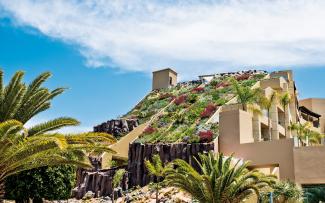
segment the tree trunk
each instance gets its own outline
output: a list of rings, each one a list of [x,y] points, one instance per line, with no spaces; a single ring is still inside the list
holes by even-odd
[[[285,133],[285,137],[287,137],[287,132],[286,119],[286,106],[287,105],[283,106],[284,110],[284,123]]]
[[[246,104],[243,103],[242,105],[243,111],[247,111],[247,107]]]
[[[270,112],[269,108],[268,111],[268,129],[269,133],[268,131],[269,136],[269,140],[273,139],[272,138],[271,125]]]
[[[159,203],[159,198],[158,200],[159,194],[159,183],[157,183],[156,186],[156,203]]]

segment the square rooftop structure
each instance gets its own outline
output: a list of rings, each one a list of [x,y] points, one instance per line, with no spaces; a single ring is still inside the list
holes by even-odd
[[[152,89],[155,90],[159,89],[168,88],[174,86],[176,86],[177,82],[177,72],[176,72],[170,68],[165,68],[167,69],[164,69],[156,71],[153,72]]]

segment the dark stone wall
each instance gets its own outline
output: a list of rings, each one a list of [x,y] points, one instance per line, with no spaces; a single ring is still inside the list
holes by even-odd
[[[128,166],[119,167],[103,170],[96,169],[92,170],[78,169],[76,187],[72,193],[74,198],[80,199],[85,195],[87,191],[91,191],[95,193],[95,197],[100,196],[111,196],[113,191],[112,184],[112,180],[115,173],[118,169],[125,168],[127,171],[122,181],[121,187],[125,190],[134,186],[144,186],[151,182],[157,181],[154,177],[150,176],[144,164],[144,159],[151,159],[154,154],[159,154],[163,163],[167,163],[179,158],[185,160],[198,170],[199,168],[194,159],[194,157],[199,158],[197,154],[214,150],[214,143],[202,143],[188,144],[184,143],[176,144],[149,144],[133,143],[129,145]]]
[[[128,133],[138,126],[139,124],[138,119],[118,119],[114,120],[110,120],[101,124],[96,126],[93,128],[94,132],[105,132],[112,135],[116,137],[120,137]]]
[[[72,196],[78,199],[80,199],[87,193],[85,192],[91,191],[95,193],[95,197],[106,196],[110,196],[110,198],[113,191],[112,183],[113,177],[116,171],[123,168],[125,169],[128,167],[124,166],[122,167],[118,167],[110,169],[96,171],[96,170],[91,171],[93,170],[78,169],[77,172],[77,177],[76,186],[77,187],[72,190]],[[122,181],[120,186],[121,186],[123,190],[129,189],[128,188],[128,175],[126,172],[125,174]]]
[[[129,177],[129,187],[138,186],[136,185],[142,186],[146,185],[150,182],[155,181],[154,177],[150,176],[144,164],[144,160],[147,159],[151,160],[151,157],[155,154],[159,154],[161,159],[163,163],[167,163],[176,159],[182,159],[186,161],[191,164],[194,168],[198,169],[199,168],[194,159],[195,156],[197,158],[199,153],[206,152],[214,150],[214,143],[202,143],[188,144],[184,143],[176,144],[149,144],[133,143],[129,145],[128,169]]]

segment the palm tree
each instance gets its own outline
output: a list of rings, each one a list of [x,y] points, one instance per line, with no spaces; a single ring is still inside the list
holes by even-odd
[[[272,185],[273,193],[273,197],[276,203],[294,203],[301,202],[301,201],[303,197],[303,193],[302,189],[293,182],[292,182],[288,180],[283,180],[285,181],[277,181],[273,184]],[[262,200],[265,200],[265,202],[269,202],[269,198],[267,194],[265,194],[262,196]]]
[[[310,144],[320,144],[321,142],[321,138],[325,137],[324,136],[324,135],[311,129],[312,125],[310,122],[307,122],[303,124],[299,123],[295,123],[289,126],[290,131],[291,130],[295,130],[297,134],[297,136],[302,143],[305,142],[307,143],[307,139]]]
[[[116,141],[112,136],[102,133],[85,133],[69,135],[50,132],[66,126],[74,126],[80,124],[77,120],[67,117],[56,118],[47,122],[36,125],[28,129],[22,127],[26,122],[39,113],[44,111],[50,108],[52,99],[64,92],[65,88],[57,88],[51,91],[41,85],[52,75],[47,71],[34,79],[30,84],[26,85],[23,81],[24,72],[17,71],[6,86],[3,81],[3,72],[0,68],[0,170],[0,192],[3,192],[3,184],[6,177],[16,174],[22,171],[37,168],[43,166],[54,166],[64,164],[75,165],[81,167],[91,167],[87,154],[94,154],[104,151],[114,153],[108,146]]]
[[[259,88],[252,89],[249,87],[244,86],[240,85],[236,79],[232,78],[230,78],[230,83],[231,81],[232,87],[234,92],[237,97],[237,101],[242,105],[242,109],[245,111],[247,111],[247,104],[251,104],[256,102],[260,96],[261,94],[261,89]]]
[[[271,141],[271,124],[270,111],[273,104],[277,97],[277,96],[276,92],[273,92],[270,96],[269,98],[264,96],[261,96],[260,100],[259,104],[260,102],[261,107],[265,109],[266,111],[267,109],[268,124],[268,128],[269,138]]]
[[[36,115],[50,108],[52,99],[64,92],[65,88],[58,88],[51,90],[42,86],[42,85],[52,74],[48,72],[43,73],[34,79],[31,83],[27,85],[23,82],[24,72],[22,71],[17,71],[13,76],[9,82],[8,85],[4,85],[3,80],[3,72],[0,68],[0,122],[2,122],[13,119],[19,121],[24,124]],[[56,130],[66,126],[74,126],[80,124],[76,119],[65,117],[54,119],[31,128],[28,134],[30,136],[40,133]]]
[[[166,177],[166,181],[168,185],[180,188],[188,192],[197,200],[201,203],[238,203],[248,198],[252,195],[259,195],[260,192],[270,189],[270,184],[274,182],[274,177],[267,176],[256,170],[248,170],[249,163],[245,162],[241,164],[241,160],[235,161],[232,156],[226,157],[222,154],[214,155],[212,151],[206,155],[204,154],[199,154],[200,161],[196,160],[199,166],[200,171],[195,170],[193,167],[183,160],[177,159],[172,162],[176,170],[171,167],[167,170]]]
[[[307,139],[306,135],[306,131],[310,129],[311,125],[309,122],[307,122],[303,124],[299,123],[294,123],[289,126],[290,131],[291,130],[294,130],[296,133],[296,135],[300,141],[301,142],[303,143],[305,139],[306,140]]]
[[[152,162],[148,161],[150,160],[145,160],[145,165],[149,172],[149,174],[157,177],[157,183],[155,183],[156,189],[156,203],[160,202],[159,201],[159,197],[158,199],[161,178],[165,177],[166,173],[170,168],[170,164],[166,164],[168,165],[164,166],[161,160],[159,154],[158,156],[157,154],[152,157]]]
[[[279,100],[281,105],[282,106],[285,113],[284,114],[284,118],[285,122],[284,124],[285,132],[285,136],[287,136],[287,132],[286,119],[287,119],[286,116],[286,111],[287,107],[291,101],[291,98],[289,93],[287,92],[281,95],[280,96]]]
[[[7,177],[17,174],[20,172],[44,166],[53,166],[66,164],[75,165],[86,168],[90,168],[92,167],[87,155],[90,152],[104,151],[113,152],[108,146],[116,141],[112,136],[105,133],[89,133],[66,135],[58,133],[44,134],[39,134],[32,136],[28,136],[28,130],[24,128],[21,122],[14,120],[10,120],[0,123],[0,192],[4,194],[4,182]]]
[[[120,169],[118,170],[117,170],[113,177],[113,181],[112,184],[113,188],[112,197],[112,203],[114,203],[115,199],[114,195],[116,190],[117,191],[118,191],[117,189],[119,185],[120,185],[125,173],[126,173],[126,170],[124,169]]]

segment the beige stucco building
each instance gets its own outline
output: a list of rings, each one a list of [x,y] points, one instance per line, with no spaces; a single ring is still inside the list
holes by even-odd
[[[267,74],[264,79],[257,83],[251,88],[261,88],[263,93],[267,98],[274,94],[278,95],[289,94],[291,99],[288,105],[283,107],[279,100],[279,96],[275,97],[268,113],[259,106],[255,104],[254,108],[260,109],[262,113],[256,113],[256,111],[242,110],[242,105],[239,105],[236,98],[234,98],[220,108],[215,113],[208,121],[212,123],[219,123],[219,137],[214,140],[215,152],[221,152],[227,155],[233,155],[244,160],[251,160],[251,168],[256,168],[266,173],[276,175],[281,179],[289,179],[303,185],[306,184],[325,184],[325,145],[321,144],[315,145],[309,143],[308,138],[302,141],[297,138],[297,132],[293,131],[288,128],[293,123],[302,123],[311,122],[311,130],[324,134],[325,132],[325,99],[316,99],[312,98],[299,101],[294,79],[293,71],[278,71]],[[118,142],[111,147],[117,152],[114,156],[120,158],[127,159],[128,153],[128,144],[133,142],[143,131],[150,121],[141,125],[125,136]],[[153,81],[152,86],[153,90],[158,89],[171,87],[177,84],[177,73],[171,69],[167,68],[159,71],[153,72]],[[210,81],[215,75],[205,75],[200,77],[201,80]],[[102,159],[109,160],[113,157],[103,155]]]
[[[260,87],[267,98],[275,92],[278,95],[289,93],[291,100],[289,104],[284,109],[277,96],[272,103],[269,115],[264,112],[260,114],[242,110],[240,105],[234,100],[225,105],[215,116],[219,122],[220,133],[218,138],[215,142],[215,151],[229,155],[233,154],[235,156],[252,162],[252,168],[257,168],[266,173],[277,175],[281,179],[289,179],[303,185],[306,184],[325,184],[325,146],[320,144],[318,145],[311,145],[308,141],[308,137],[303,142],[296,137],[297,132],[289,130],[289,126],[293,123],[300,123],[311,122],[311,129],[320,133],[324,133],[325,121],[325,99],[316,99],[312,98],[299,101],[292,71],[280,71],[271,73],[263,80],[257,83],[253,88]],[[271,130],[271,136],[269,133],[269,126]]]

